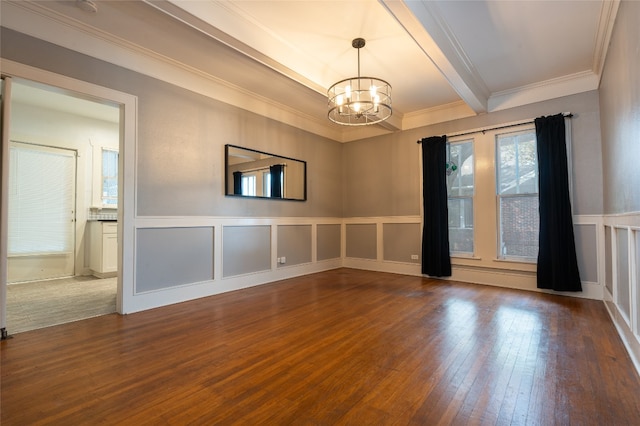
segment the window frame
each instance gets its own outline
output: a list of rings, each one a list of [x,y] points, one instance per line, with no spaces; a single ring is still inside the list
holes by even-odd
[[[474,184],[475,182],[473,207],[474,215],[474,256],[462,256],[452,252],[451,257],[452,265],[460,269],[462,274],[475,273],[470,271],[483,271],[487,273],[491,271],[512,271],[516,273],[536,273],[536,264],[531,262],[524,262],[520,259],[504,259],[498,257],[498,216],[496,197],[496,165],[495,138],[496,134],[505,132],[505,127],[509,127],[509,131],[516,132],[533,128],[533,123],[505,123],[496,125],[503,127],[499,129],[460,129],[460,135],[449,138],[450,143],[473,138],[474,151]],[[482,275],[477,276],[473,279],[482,279]]]
[[[472,251],[454,251],[450,249],[450,257],[471,258],[475,257],[476,245],[476,236],[475,232],[476,228],[476,204],[475,200],[476,194],[476,181],[475,170],[476,172],[475,138],[466,136],[464,137],[455,137],[447,140],[446,144],[447,154],[447,163],[450,159],[451,145],[459,145],[469,143],[471,146],[472,154],[473,184],[472,195],[449,195],[449,186],[447,183],[447,204],[451,200],[463,200],[470,199],[472,204],[472,214],[473,218],[472,223]],[[449,237],[451,236],[450,231],[451,227],[448,227]],[[462,167],[461,163],[458,167]]]
[[[105,179],[115,179],[116,183],[116,187],[118,185],[119,163],[119,150],[115,148],[101,147],[100,154],[101,163],[100,172],[100,203],[103,208],[118,208],[118,194],[116,193],[115,197],[105,195],[105,191],[104,184]],[[115,176],[107,176],[105,173],[105,169],[104,158],[105,152],[115,153],[116,157],[116,171]],[[106,203],[105,200],[112,200],[116,203]]]
[[[495,186],[496,238],[496,259],[501,261],[531,263],[537,263],[537,250],[535,255],[529,256],[506,255],[502,253],[503,249],[503,243],[502,220],[503,216],[502,199],[533,198],[539,199],[538,175],[539,169],[536,146],[537,140],[535,127],[528,125],[524,125],[520,128],[515,130],[501,131],[506,129],[497,129],[493,135],[494,143],[494,166]],[[535,166],[535,192],[507,194],[501,194],[500,184],[499,143],[500,136],[509,135],[515,136],[527,134],[533,134],[534,144]],[[516,171],[520,163],[516,160]],[[539,229],[539,215],[538,217],[538,231]],[[516,151],[516,159],[518,151]]]

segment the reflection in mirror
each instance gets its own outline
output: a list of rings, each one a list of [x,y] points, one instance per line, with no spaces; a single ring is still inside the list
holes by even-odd
[[[225,195],[266,198],[273,198],[302,201],[306,200],[306,162],[263,152],[231,145],[225,145]]]

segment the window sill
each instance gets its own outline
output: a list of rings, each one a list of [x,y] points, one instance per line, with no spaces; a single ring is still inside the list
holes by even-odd
[[[536,273],[536,263],[516,260],[495,258],[491,259],[483,259],[479,257],[456,256],[452,254],[451,259],[452,266],[465,269],[467,268],[471,270],[484,270],[523,273]]]
[[[513,258],[494,258],[493,261],[497,262],[512,263],[526,265],[536,265],[538,261],[534,260],[517,259]]]
[[[468,260],[475,260],[479,261],[483,259],[481,257],[477,257],[473,255],[468,255],[456,253],[457,254],[452,254],[449,256],[453,259]]]

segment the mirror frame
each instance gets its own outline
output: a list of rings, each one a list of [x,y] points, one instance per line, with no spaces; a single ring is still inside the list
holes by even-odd
[[[307,162],[303,160],[287,157],[258,150],[235,145],[229,144],[225,144],[224,173],[224,192],[225,196],[234,197],[238,197],[252,199],[282,200],[289,201],[307,201]],[[235,194],[229,190],[230,181],[229,172],[229,152],[231,148],[235,148],[273,157],[285,160],[294,161],[302,164],[303,170],[302,176],[303,194],[302,198],[274,197],[269,197],[254,195],[256,196],[249,195]]]

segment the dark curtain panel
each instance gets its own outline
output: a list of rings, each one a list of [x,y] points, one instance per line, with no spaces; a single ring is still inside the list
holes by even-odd
[[[233,171],[234,189],[234,194],[238,194],[238,195],[242,194],[242,172],[238,171],[234,172]]]
[[[432,137],[422,139],[423,183],[423,193],[424,221],[422,243],[422,273],[434,277],[451,276],[451,263],[449,250],[447,193],[446,184],[446,136]]]
[[[571,206],[570,202],[565,129],[565,120],[562,114],[535,119],[539,168],[539,202],[540,222],[539,247],[537,271],[537,288],[549,289],[560,291],[582,291],[580,278],[577,264]]]
[[[276,198],[282,198],[283,194],[282,193],[282,178],[284,166],[277,164],[270,166],[271,184],[271,197]]]

